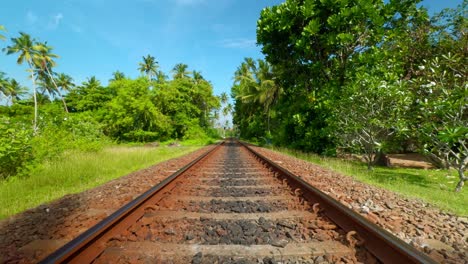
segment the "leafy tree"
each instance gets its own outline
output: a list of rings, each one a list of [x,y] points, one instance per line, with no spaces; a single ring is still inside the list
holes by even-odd
[[[149,89],[150,83],[148,80],[142,78],[134,80],[123,79],[110,83],[110,89],[115,89],[117,92],[116,96],[109,101],[106,105],[103,114],[103,119],[105,123],[105,132],[115,138],[122,140],[147,141],[163,138],[167,138],[171,132],[171,128],[169,120],[153,103],[151,93]]]
[[[464,174],[468,164],[468,73],[465,66],[465,59],[459,56],[455,55],[449,53],[435,58],[424,65],[420,65],[421,77],[413,81],[415,85],[414,96],[414,101],[416,106],[415,111],[417,114],[412,132],[418,135],[423,142],[423,150],[434,159],[442,161],[448,166],[457,170],[459,177],[459,181],[456,187],[456,191],[460,191],[465,183],[468,179]]]
[[[347,86],[343,97],[336,103],[334,132],[336,138],[340,140],[341,145],[349,150],[356,150],[363,154],[364,158],[368,165],[368,169],[371,169],[385,150],[386,144],[392,135],[407,130],[406,117],[407,111],[411,103],[409,92],[404,82],[400,81],[397,76],[391,72],[391,68],[384,63],[373,70],[365,68],[358,69],[355,80],[351,84]]]
[[[112,95],[113,91],[110,89],[102,86],[99,80],[94,76],[89,78],[79,86],[72,90],[67,96],[67,100],[72,111],[76,112],[91,111],[95,111],[103,107],[106,103],[112,99]],[[113,89],[118,89],[118,86],[111,86],[115,88]]]
[[[375,48],[384,47],[388,40],[395,42],[392,36],[409,29],[412,19],[425,11],[416,7],[417,0],[400,1],[364,0],[288,0],[281,4],[263,9],[257,24],[257,42],[261,45],[267,61],[274,67],[275,82],[282,90],[284,97],[277,101],[277,107],[273,109],[272,114],[277,125],[278,142],[306,150],[322,153],[334,148],[336,143],[330,136],[331,130],[329,123],[330,115],[336,106],[336,100],[340,99],[346,86],[355,80],[356,69],[362,66],[371,66],[376,62],[366,59]],[[251,109],[254,114],[255,109]]]
[[[206,130],[212,122],[212,112],[219,107],[219,99],[213,95],[213,88],[209,82],[203,81],[196,83],[192,80],[187,78],[175,79],[163,85],[156,92],[155,101],[155,105],[159,107],[164,115],[171,117],[171,122],[174,129],[171,136],[174,138],[184,138],[189,133],[191,128],[197,129],[195,126]]]
[[[8,55],[16,53],[19,53],[17,61],[18,64],[22,64],[25,60],[28,65],[33,86],[34,110],[34,117],[33,130],[36,134],[37,130],[37,119],[38,113],[36,84],[34,74],[34,62],[39,56],[38,52],[42,47],[34,42],[36,41],[27,34],[20,31],[20,36],[16,38],[12,38],[11,41],[14,43],[10,46],[7,46],[5,50]]]
[[[368,0],[332,1],[314,0],[308,1],[288,0],[282,4],[264,9],[257,23],[257,39],[269,62],[276,66],[280,66],[292,78],[300,77],[300,81],[307,80],[310,73],[314,74],[317,84],[322,81],[334,81],[338,87],[342,87],[346,81],[348,65],[352,57],[372,46],[380,41],[384,27],[385,19],[388,15],[382,0]],[[407,14],[402,12],[402,16]]]
[[[143,62],[141,62],[140,61],[138,70],[142,73],[146,74],[149,80],[151,81],[153,76],[156,76],[159,67],[157,62],[154,57],[148,54],[145,58],[145,55],[143,58]]]
[[[189,78],[189,71],[187,71],[188,67],[188,65],[181,63],[179,63],[175,65],[172,71],[173,73],[173,77],[174,79],[178,79]]]
[[[464,0],[460,5],[453,9],[449,8],[445,9],[431,19],[432,24],[435,30],[432,36],[434,40],[439,45],[434,45],[433,53],[438,54],[446,54],[450,52],[453,54],[458,54],[466,58],[468,55],[468,20],[467,16],[468,4],[468,0]]]

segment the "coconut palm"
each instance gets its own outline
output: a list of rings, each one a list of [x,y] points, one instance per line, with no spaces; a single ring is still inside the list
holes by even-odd
[[[14,79],[10,78],[12,79],[8,79],[6,83],[6,90],[8,91],[10,99],[12,104],[17,100],[19,100],[22,95],[26,94],[27,88],[23,86],[18,82]]]
[[[86,87],[84,88],[94,90],[100,87],[101,85],[100,81],[94,76],[90,76],[86,81],[82,83],[83,87]]]
[[[58,74],[57,73],[56,79],[57,80],[55,80],[58,87],[63,91],[68,91],[72,90],[75,85],[74,85],[72,77],[69,76],[69,75],[62,73]]]
[[[5,74],[4,72],[0,72],[0,100],[2,96],[3,97],[8,98],[9,96],[9,90],[7,88],[8,79],[7,79]]]
[[[35,134],[37,131],[37,118],[38,114],[37,97],[36,85],[35,81],[34,70],[34,61],[39,56],[38,51],[40,48],[40,46],[36,44],[34,39],[29,35],[20,31],[20,36],[16,38],[11,39],[13,43],[12,45],[5,48],[7,55],[10,55],[15,53],[19,53],[17,61],[18,64],[22,64],[25,60],[29,67],[29,71],[31,75],[31,79],[33,86],[34,110],[34,116],[33,129]]]
[[[263,60],[259,59],[256,64],[252,58],[246,58],[245,60],[237,70],[234,77],[235,83],[238,88],[235,90],[237,91],[236,98],[242,100],[242,102],[246,104],[259,105],[263,107],[267,115],[267,129],[270,133],[270,111],[271,107],[278,99],[282,92],[282,88],[276,84],[272,67],[269,63]]]
[[[51,82],[49,77],[43,73],[37,74],[39,73],[36,73],[37,79],[37,85],[39,93],[40,94],[44,95],[42,96],[47,96],[48,93],[48,99],[49,97],[51,101],[57,94],[57,91],[53,86],[52,82]]]
[[[200,82],[205,80],[201,73],[202,72],[197,71],[193,71],[192,74],[194,80],[196,84],[200,83]]]
[[[221,93],[220,98],[220,100],[222,104],[226,104],[228,101],[228,96],[226,92],[222,92],[224,93]]]
[[[156,76],[159,67],[157,62],[154,57],[148,54],[145,58],[143,55],[143,62],[141,62],[140,61],[138,70],[143,74],[143,73],[147,75],[148,78],[151,82],[152,76]]]
[[[109,80],[111,82],[121,80],[126,78],[124,73],[117,70],[118,71],[116,71],[112,73],[113,77]]]
[[[43,72],[47,76],[43,76],[40,74],[36,75],[39,77],[42,77],[43,82],[46,86],[45,88],[53,98],[54,94],[58,94],[64,106],[64,110],[68,113],[68,108],[64,99],[60,91],[53,75],[51,69],[56,66],[54,58],[58,58],[58,55],[51,53],[53,48],[47,45],[47,42],[43,43],[38,43],[39,46],[38,53],[39,54],[34,61],[38,70]]]
[[[166,74],[162,71],[159,70],[156,75],[156,79],[158,83],[162,83],[166,82],[166,81],[168,78]]]
[[[222,112],[223,110],[223,115],[226,116],[230,114],[232,112],[233,108],[232,104],[228,103],[223,109]]]
[[[188,65],[181,63],[179,63],[175,65],[172,71],[173,73],[173,78],[175,79],[179,79],[188,78],[190,72],[187,71],[188,67]]]
[[[267,127],[269,133],[270,131],[270,110],[272,105],[277,101],[283,90],[280,86],[276,84],[274,77],[273,71],[271,65],[267,62],[262,60],[258,60],[258,64],[257,77],[259,82],[258,89],[258,93],[254,96],[258,101],[264,108],[267,114]]]

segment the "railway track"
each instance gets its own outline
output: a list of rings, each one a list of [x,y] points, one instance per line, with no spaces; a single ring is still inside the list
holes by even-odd
[[[430,258],[373,224],[246,146],[234,141],[227,141],[195,160],[101,222],[44,259],[41,263],[274,263],[278,261],[285,263],[353,263],[357,262],[372,263],[434,263]]]

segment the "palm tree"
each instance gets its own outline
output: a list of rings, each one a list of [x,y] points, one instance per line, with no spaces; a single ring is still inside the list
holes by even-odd
[[[100,81],[94,76],[92,76],[88,78],[87,81],[83,82],[82,84],[86,89],[90,89],[94,90],[100,87],[101,85]]]
[[[118,71],[116,71],[112,73],[113,77],[113,78],[109,80],[111,82],[121,80],[126,78],[124,73],[117,70]]]
[[[8,85],[8,80],[5,76],[7,75],[3,72],[0,72],[0,96],[2,96],[6,98],[8,98],[10,93],[9,94]]]
[[[57,92],[57,91],[53,86],[53,85],[50,80],[45,74],[41,73],[36,73],[36,76],[38,76],[37,80],[37,84],[40,95],[41,94],[45,97],[47,92],[51,101],[55,96]]]
[[[61,90],[66,91],[70,91],[76,85],[74,85],[72,77],[69,76],[69,75],[62,73],[58,74],[57,73],[56,82],[57,86],[61,88]]]
[[[148,54],[146,57],[143,57],[143,62],[141,62],[140,61],[138,70],[142,73],[145,73],[150,81],[151,81],[152,78],[151,77],[156,75],[159,67],[157,62],[154,57]]]
[[[175,65],[172,71],[173,73],[173,78],[175,79],[179,79],[188,78],[189,76],[189,72],[187,71],[188,67],[188,65],[181,63],[179,63]]]
[[[33,87],[34,109],[34,118],[33,129],[35,134],[37,131],[37,118],[38,114],[36,85],[34,75],[34,60],[36,60],[38,56],[38,51],[40,48],[40,46],[36,44],[34,39],[32,39],[27,33],[20,32],[20,36],[16,38],[12,38],[13,45],[9,46],[5,48],[7,55],[10,55],[15,53],[19,53],[17,61],[18,64],[22,64],[25,60],[27,62],[31,76]]]
[[[270,132],[270,111],[271,107],[278,99],[282,92],[282,88],[276,84],[272,67],[269,63],[263,60],[259,59],[256,64],[252,58],[246,58],[236,72],[234,77],[235,83],[238,87],[237,91],[236,98],[241,100],[245,104],[259,105],[262,106],[267,114],[267,131]]]
[[[12,79],[8,79],[6,85],[6,90],[10,91],[9,92],[9,96],[12,104],[17,100],[19,100],[20,96],[26,94],[27,88],[23,86],[18,82],[14,79],[10,78]]]
[[[271,66],[268,62],[258,59],[258,65],[257,76],[259,83],[258,90],[258,94],[254,97],[257,97],[258,102],[263,105],[265,110],[267,113],[267,128],[269,134],[270,132],[270,111],[271,107],[277,100],[281,94],[283,90],[280,86],[276,84],[273,72]]]
[[[156,75],[156,79],[158,83],[162,83],[166,82],[167,78],[168,78],[166,74],[162,71],[159,70]]]
[[[205,80],[201,73],[202,72],[197,71],[193,71],[192,74],[194,80],[196,84],[200,83],[200,82]]]
[[[38,43],[39,47],[38,51],[39,55],[35,60],[35,64],[38,69],[43,72],[47,74],[47,76],[43,76],[43,83],[48,86],[45,87],[51,96],[55,94],[58,94],[64,106],[64,110],[68,113],[69,112],[65,100],[60,91],[53,75],[51,72],[51,68],[55,67],[56,65],[54,58],[58,58],[58,55],[51,53],[53,48],[47,45],[47,42],[43,43]],[[50,88],[50,84],[52,84],[54,88]],[[38,74],[37,76],[42,76]]]
[[[0,25],[0,31],[6,31],[5,27],[2,25]],[[0,34],[0,40],[5,40],[6,38],[6,37]]]
[[[221,103],[224,104],[228,102],[228,96],[226,92],[222,92],[224,93],[221,93],[220,98]]]
[[[230,114],[232,112],[233,108],[232,104],[228,103],[223,109],[222,112],[223,110],[223,115],[226,116]]]

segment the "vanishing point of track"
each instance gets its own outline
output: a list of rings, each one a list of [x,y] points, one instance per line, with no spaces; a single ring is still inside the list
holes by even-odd
[[[243,144],[235,141],[227,141],[218,145],[143,194],[44,259],[41,263],[275,263],[279,260],[283,263],[352,263],[356,262],[373,263],[434,263],[431,259],[315,188]]]

